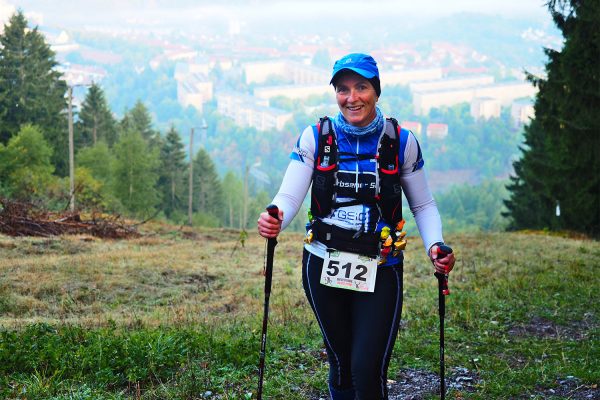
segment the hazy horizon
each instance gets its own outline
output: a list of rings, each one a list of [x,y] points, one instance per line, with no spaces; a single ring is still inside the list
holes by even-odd
[[[266,27],[277,22],[287,22],[295,24],[301,29],[305,23],[308,31],[318,23],[339,26],[348,31],[365,28],[365,24],[378,23],[395,27],[404,24],[415,25],[459,13],[479,13],[494,16],[524,19],[530,19],[534,22],[551,22],[550,17],[543,1],[531,0],[524,1],[512,0],[501,2],[484,2],[472,0],[461,0],[450,2],[439,2],[435,0],[422,0],[418,2],[410,2],[406,0],[363,2],[355,0],[340,1],[336,0],[325,1],[267,0],[229,0],[216,5],[211,1],[174,0],[170,1],[156,0],[152,1],[130,0],[121,1],[107,0],[90,0],[83,3],[75,3],[65,0],[56,0],[50,3],[40,0],[23,0],[16,2],[9,0],[0,0],[0,18],[20,8],[27,14],[33,16],[39,25],[66,28],[79,28],[98,25],[113,26],[125,23],[132,23],[145,28],[161,28],[173,26],[181,29],[194,28],[194,23],[219,20],[226,21],[236,20],[252,24],[259,23]]]

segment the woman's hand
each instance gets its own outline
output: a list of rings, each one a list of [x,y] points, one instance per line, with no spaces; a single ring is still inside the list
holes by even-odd
[[[267,238],[273,238],[277,237],[281,230],[281,226],[283,219],[283,211],[279,210],[278,218],[275,218],[269,215],[266,211],[261,213],[257,222],[258,231],[261,236]]]
[[[435,244],[430,248],[429,255],[434,265],[435,269],[437,273],[448,274],[452,271],[455,263],[455,256],[453,252],[442,256],[443,253],[439,252],[439,245]],[[442,258],[438,258],[439,255]]]

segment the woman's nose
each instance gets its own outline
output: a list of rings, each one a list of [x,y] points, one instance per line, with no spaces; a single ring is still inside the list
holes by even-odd
[[[346,99],[350,102],[355,101],[357,98],[357,92],[353,89],[352,88],[349,92],[348,99]]]

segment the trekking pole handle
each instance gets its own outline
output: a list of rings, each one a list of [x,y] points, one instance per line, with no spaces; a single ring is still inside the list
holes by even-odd
[[[279,210],[277,206],[273,204],[271,204],[266,207],[266,210],[270,216],[275,217],[273,218],[279,219]]]
[[[274,250],[277,243],[277,237],[267,239],[267,261],[264,269],[262,274],[266,277],[265,284],[265,293],[270,293],[271,281],[272,270],[273,266],[272,263]],[[277,206],[273,204],[271,204],[266,207],[266,210],[270,216],[275,218],[279,220],[279,210]]]
[[[442,291],[443,295],[448,295],[450,294],[448,286],[448,274],[444,274],[436,272],[434,274],[442,284]],[[450,246],[443,244],[439,244],[437,252],[437,259],[443,258],[454,251],[452,249]]]

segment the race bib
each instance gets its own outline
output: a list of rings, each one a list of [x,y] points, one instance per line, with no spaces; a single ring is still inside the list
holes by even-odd
[[[365,292],[374,292],[375,284],[377,269],[377,259],[351,253],[342,252],[335,250],[330,252],[328,251],[324,260],[320,283],[327,286]]]

